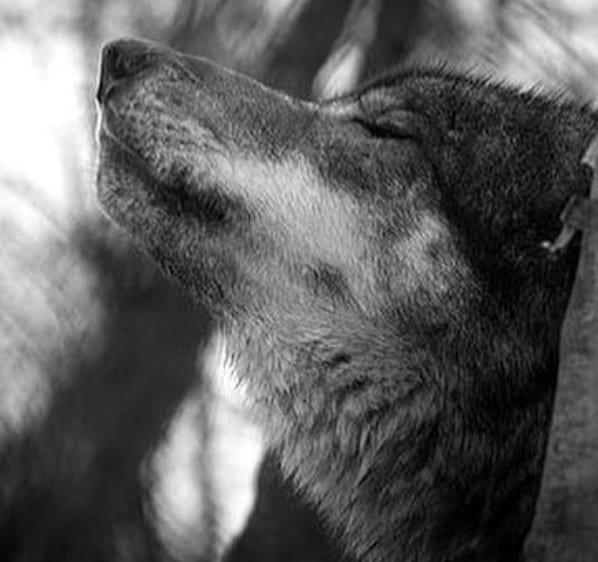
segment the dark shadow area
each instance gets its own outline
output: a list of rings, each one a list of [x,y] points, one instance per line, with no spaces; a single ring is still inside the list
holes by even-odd
[[[36,427],[4,444],[0,456],[1,503],[4,507],[0,517],[0,560],[108,560],[122,557],[124,552],[130,552],[134,559],[157,560],[159,552],[143,510],[145,490],[141,475],[144,461],[153,450],[182,398],[199,381],[196,364],[198,343],[204,340],[209,328],[205,315],[159,275],[141,254],[125,245],[115,252],[114,238],[98,236],[94,229],[77,236],[81,260],[86,260],[101,279],[102,299],[106,305],[102,345],[87,360],[79,361],[76,354],[48,366],[49,374],[56,368],[69,370],[59,375],[66,382],[55,388],[49,411]],[[115,553],[116,544],[122,552]]]
[[[269,455],[265,460],[260,471],[258,483],[258,496],[255,507],[244,532],[231,549],[227,562],[274,562],[278,561],[293,562],[351,562],[352,558],[345,555],[333,535],[320,520],[314,508],[301,499],[289,483],[282,478],[276,457]]]

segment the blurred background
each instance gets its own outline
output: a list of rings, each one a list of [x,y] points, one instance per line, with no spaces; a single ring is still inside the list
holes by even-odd
[[[443,62],[529,87],[538,84],[559,94],[592,102],[598,94],[598,0],[255,0],[25,0],[0,2],[0,560],[212,560],[222,555],[233,561],[306,561],[341,560],[335,539],[279,476],[275,458],[267,456],[262,464],[262,448],[243,412],[212,391],[203,358],[211,330],[210,319],[158,275],[150,263],[103,216],[94,202],[94,85],[100,45],[109,39],[128,34],[148,38],[245,72],[273,86],[305,98],[324,98],[345,92],[372,75],[393,66]],[[150,491],[154,483],[189,508],[168,520],[168,502]],[[172,470],[164,484],[160,466],[190,466],[195,477]]]

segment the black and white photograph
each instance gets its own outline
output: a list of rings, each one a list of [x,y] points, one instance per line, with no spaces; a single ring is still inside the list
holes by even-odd
[[[0,562],[598,562],[598,0],[0,0]]]

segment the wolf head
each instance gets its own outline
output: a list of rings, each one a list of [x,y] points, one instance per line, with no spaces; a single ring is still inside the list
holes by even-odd
[[[400,553],[405,560],[514,560],[531,520],[543,457],[557,366],[559,332],[579,252],[576,244],[552,258],[541,244],[560,232],[559,214],[571,196],[587,193],[590,173],[579,163],[598,121],[588,109],[437,68],[406,71],[376,80],[350,95],[321,104],[297,100],[211,63],[147,43],[124,39],[104,47],[97,98],[100,104],[98,198],[108,214],[132,234],[157,262],[214,315],[226,337],[229,352],[288,469],[344,531],[356,554],[366,560],[390,559]]]

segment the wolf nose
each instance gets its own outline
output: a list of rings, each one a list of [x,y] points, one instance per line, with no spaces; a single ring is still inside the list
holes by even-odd
[[[151,60],[152,46],[145,42],[129,39],[122,39],[108,43],[103,47],[100,60],[99,80],[96,95],[97,100],[101,105],[105,102],[108,94],[114,84],[123,79],[132,77],[148,66]]]

